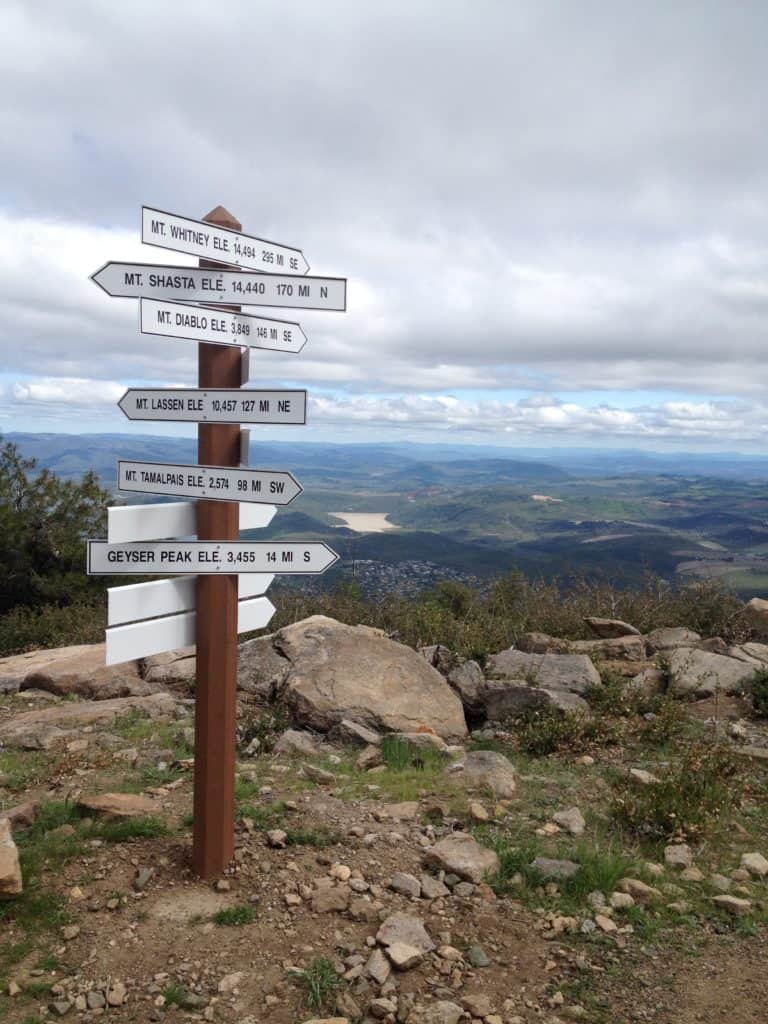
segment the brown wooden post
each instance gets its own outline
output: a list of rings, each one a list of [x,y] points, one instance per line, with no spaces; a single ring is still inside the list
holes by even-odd
[[[200,575],[197,580],[196,613],[196,669],[193,868],[205,880],[220,875],[234,857],[236,716],[238,579],[236,575],[218,576]],[[239,347],[200,343],[198,350],[199,366],[198,387],[240,388],[241,384],[241,351]],[[198,428],[198,462],[202,465],[238,466],[240,461],[240,426],[200,424]],[[197,535],[199,540],[237,540],[239,536],[239,505],[235,502],[198,500]],[[237,231],[243,226],[220,205],[204,217],[204,221]],[[231,266],[201,259],[199,267],[232,270]],[[227,306],[222,308],[239,311],[241,306]]]

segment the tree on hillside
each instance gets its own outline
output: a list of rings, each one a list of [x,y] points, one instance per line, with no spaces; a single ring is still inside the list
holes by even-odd
[[[0,615],[19,605],[31,607],[54,604],[62,606],[98,593],[102,588],[102,581],[89,579],[85,574],[85,539],[104,535],[107,502],[111,495],[100,487],[95,473],[88,471],[79,482],[61,480],[48,470],[36,471],[36,460],[22,458],[15,443],[5,442],[0,448]]]

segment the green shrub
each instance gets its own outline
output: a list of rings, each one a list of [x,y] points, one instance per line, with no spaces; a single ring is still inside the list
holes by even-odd
[[[305,1003],[308,1009],[317,1012],[323,1012],[330,1011],[334,1005],[337,991],[342,986],[342,981],[333,964],[328,958],[318,957],[311,961],[305,969],[292,971],[291,976],[298,986],[302,989]]]
[[[740,766],[737,755],[726,746],[691,743],[685,747],[668,766],[663,776],[658,782],[642,785],[625,776],[618,778],[613,785],[612,814],[621,827],[634,836],[656,840],[676,837],[694,839],[706,834],[722,823],[724,813],[741,803],[742,787],[738,778]]]
[[[750,683],[748,692],[751,696],[754,711],[756,715],[762,718],[768,717],[768,669],[764,669],[756,671]]]
[[[238,904],[238,905],[218,911],[213,915],[213,921],[216,925],[223,926],[241,926],[252,923],[255,919],[256,914],[253,906],[249,904]]]
[[[382,741],[380,750],[383,762],[390,771],[425,770],[442,763],[442,754],[436,748],[420,747],[394,736],[385,736]]]
[[[45,605],[35,608],[19,606],[0,617],[0,657],[39,648],[49,648],[78,644],[102,642],[106,622],[106,611],[103,599],[99,598],[94,601],[82,601],[63,606]]]
[[[582,749],[585,744],[585,721],[582,715],[562,711],[552,706],[527,712],[516,721],[516,738],[520,750],[534,756],[545,756],[560,751],[576,751]]]

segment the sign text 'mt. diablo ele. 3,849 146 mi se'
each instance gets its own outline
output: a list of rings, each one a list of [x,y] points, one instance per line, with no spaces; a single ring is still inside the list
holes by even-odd
[[[199,499],[192,504],[112,509],[109,518],[109,540],[88,541],[88,574],[112,576],[171,576],[177,578],[110,588],[106,654],[108,664],[196,644],[193,866],[202,877],[211,878],[224,872],[234,853],[234,788],[238,632],[266,627],[274,609],[263,593],[274,574],[320,574],[336,563],[339,557],[323,542],[240,542],[238,524],[255,521],[248,509],[259,509],[258,524],[269,524],[277,505],[287,505],[302,489],[290,472],[248,469],[243,423],[288,424],[306,422],[306,392],[240,390],[250,378],[249,352],[258,348],[297,353],[307,340],[299,324],[241,312],[243,305],[346,311],[346,278],[307,276],[308,265],[301,250],[241,233],[241,224],[221,206],[199,221],[145,206],[142,210],[142,242],[192,255],[202,261],[199,267],[107,262],[91,278],[109,296],[139,299],[141,333],[198,341],[198,389],[129,389],[118,404],[129,419],[197,422],[199,466],[121,461],[118,468],[120,489]],[[197,540],[167,538],[188,537],[193,526]],[[239,583],[253,576],[254,585]]]

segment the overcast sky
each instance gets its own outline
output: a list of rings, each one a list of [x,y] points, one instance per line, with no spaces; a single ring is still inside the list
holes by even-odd
[[[245,231],[302,248],[315,274],[348,277],[348,313],[295,313],[310,340],[300,355],[254,354],[251,386],[307,386],[312,428],[280,428],[281,439],[474,441],[483,443],[768,450],[768,91],[768,2],[653,0],[470,0],[238,0],[167,2],[136,0],[0,0],[0,132],[0,430],[135,431],[114,405],[128,384],[195,384],[196,344],[140,335],[135,300],[108,298],[87,276],[108,259],[193,264],[192,258],[140,245],[141,203],[197,218],[221,203],[241,220]]]

